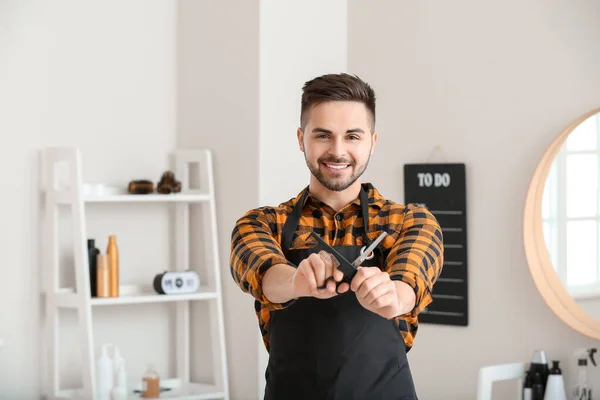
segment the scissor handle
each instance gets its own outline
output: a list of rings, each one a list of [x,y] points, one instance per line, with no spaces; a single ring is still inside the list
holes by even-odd
[[[364,257],[364,260],[371,260],[374,256],[374,251],[371,251],[369,254]],[[362,246],[362,248],[360,250],[360,254],[363,255],[367,248],[367,246]]]
[[[338,289],[339,289],[339,287],[342,283],[346,283],[350,284],[350,283],[345,276],[342,279],[342,281],[338,282],[337,283],[333,277],[334,276],[331,276],[327,278],[322,286],[318,287],[319,290],[322,290],[326,288],[329,281],[334,281],[336,284],[336,293],[341,294]]]

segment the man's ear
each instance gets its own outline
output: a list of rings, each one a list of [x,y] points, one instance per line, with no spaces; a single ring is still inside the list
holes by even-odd
[[[372,143],[371,150],[370,154],[373,155],[378,137],[378,132],[374,131],[372,135]]]
[[[297,137],[300,150],[300,151],[304,152],[303,137],[303,132],[302,128],[299,127],[297,130]]]

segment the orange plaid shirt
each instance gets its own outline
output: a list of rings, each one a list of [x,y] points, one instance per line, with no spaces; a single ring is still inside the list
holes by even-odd
[[[417,303],[411,312],[395,318],[399,331],[404,339],[407,351],[412,347],[418,327],[418,315],[432,300],[432,288],[441,272],[443,263],[443,238],[441,229],[435,217],[422,205],[400,205],[385,199],[371,184],[367,184],[369,203],[368,235],[371,240],[376,239],[384,229],[387,235],[380,245],[385,256],[384,267],[393,280],[401,280],[414,288]],[[302,196],[302,192],[294,198],[276,207],[261,207],[249,211],[237,221],[232,233],[230,263],[232,277],[243,291],[252,295],[255,300],[255,309],[265,348],[269,351],[269,324],[271,312],[290,306],[295,300],[282,304],[270,302],[263,294],[261,285],[263,276],[269,267],[278,264],[294,265],[285,258],[281,248],[282,230],[288,215]],[[362,246],[364,229],[358,198],[337,212],[332,208],[309,194],[306,200],[291,249],[312,247],[305,242],[313,228],[324,229],[323,240],[332,246]],[[343,214],[340,222],[335,220],[335,214]]]

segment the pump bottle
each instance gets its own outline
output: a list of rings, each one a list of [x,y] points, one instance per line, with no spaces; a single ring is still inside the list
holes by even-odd
[[[544,396],[544,400],[567,400],[562,371],[559,366],[559,361],[553,359],[552,363],[552,367],[550,370],[547,381],[546,388]]]

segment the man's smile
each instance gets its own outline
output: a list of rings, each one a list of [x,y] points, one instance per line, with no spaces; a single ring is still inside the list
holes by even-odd
[[[334,171],[340,171],[345,169],[349,167],[351,165],[349,164],[343,164],[325,163],[321,163],[328,169]]]

